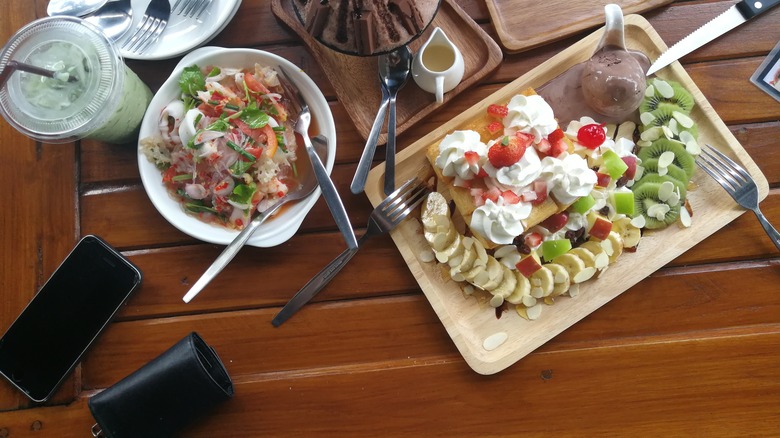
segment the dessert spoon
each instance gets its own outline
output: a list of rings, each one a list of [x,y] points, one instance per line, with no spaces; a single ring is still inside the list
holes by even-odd
[[[389,111],[386,153],[385,193],[388,194],[394,191],[395,168],[396,113],[396,98],[398,91],[405,85],[411,70],[412,54],[407,45],[388,54],[380,56],[378,61],[379,73],[382,95],[382,100],[352,182],[350,188],[353,194],[357,194],[363,191],[375,152],[380,131],[385,119],[385,114]]]

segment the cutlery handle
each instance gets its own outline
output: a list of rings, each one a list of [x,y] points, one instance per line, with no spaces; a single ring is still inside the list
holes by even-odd
[[[351,184],[350,189],[353,194],[358,194],[363,192],[369,171],[372,163],[381,129],[383,125],[389,101],[389,94],[382,85],[382,100],[365,146],[357,167],[355,175]]]
[[[183,301],[188,304],[203,288],[208,285],[213,278],[221,272],[224,268],[237,254],[261,224],[286,202],[287,198],[283,197],[268,209],[253,219],[223,251],[184,296]]]
[[[780,234],[769,222],[760,210],[757,208],[753,210],[759,221],[762,226],[769,237],[778,249],[780,249]]]
[[[738,3],[735,6],[746,20],[754,17],[767,11],[773,7],[780,4],[780,0],[764,0],[757,2],[754,0],[743,0]]]
[[[395,165],[396,143],[396,96],[392,95],[389,103],[388,126],[386,152],[385,175],[384,182],[384,192],[388,197],[395,189]]]
[[[317,294],[335,277],[357,252],[358,248],[353,249],[348,248],[334,259],[299,290],[273,319],[272,323],[276,328],[283,323],[307,303]]]
[[[345,208],[338,193],[334,184],[330,178],[324,165],[315,150],[308,135],[303,135],[302,137],[309,157],[312,164],[312,168],[328,207],[339,229],[344,237],[347,244],[348,248],[357,249],[357,241]]]

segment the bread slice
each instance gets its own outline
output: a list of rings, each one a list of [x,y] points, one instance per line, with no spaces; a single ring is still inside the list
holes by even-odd
[[[467,224],[471,224],[471,216],[477,208],[470,193],[470,189],[453,185],[453,178],[444,176],[441,169],[434,165],[439,154],[439,143],[434,143],[429,146],[426,152],[426,156],[431,164],[439,182],[439,187],[446,187],[449,193],[443,195],[453,200],[458,211]],[[564,210],[569,206],[558,202],[550,195],[544,202],[534,207],[530,216],[523,222],[526,229],[538,224],[554,214]],[[495,137],[487,131],[486,126],[495,120],[485,112],[483,116],[474,119],[459,128],[459,130],[472,130],[479,133],[482,141],[486,143]],[[472,233],[487,249],[493,249],[499,245],[489,241],[477,233]],[[521,93],[527,96],[536,94],[532,88],[528,88]],[[569,150],[573,151],[573,144],[567,139],[569,143]]]

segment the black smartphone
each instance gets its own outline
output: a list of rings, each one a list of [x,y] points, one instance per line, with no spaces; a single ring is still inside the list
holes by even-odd
[[[48,399],[76,365],[82,356],[127,298],[141,283],[142,275],[139,269],[103,240],[93,235],[88,235],[82,238],[0,339],[0,373],[35,402],[42,402]]]

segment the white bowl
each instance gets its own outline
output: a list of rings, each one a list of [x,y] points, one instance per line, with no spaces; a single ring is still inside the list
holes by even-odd
[[[263,51],[250,49],[235,49],[212,47],[203,47],[192,52],[183,58],[153,98],[144,116],[140,131],[139,139],[155,135],[158,131],[158,120],[162,110],[168,103],[180,96],[180,90],[177,81],[184,67],[196,64],[200,66],[215,65],[224,67],[251,68],[257,63],[267,66],[282,66],[290,79],[297,86],[308,104],[319,129],[318,133],[327,137],[329,144],[325,165],[329,175],[335,162],[336,146],[336,128],[329,106],[324,96],[313,81],[298,67],[289,61],[277,55]],[[204,222],[185,212],[181,204],[170,195],[162,182],[162,172],[142,153],[139,140],[138,161],[141,179],[147,194],[155,207],[166,220],[182,232],[202,241],[227,245],[238,235],[237,231]],[[312,195],[291,205],[259,227],[246,244],[258,247],[269,247],[278,245],[288,240],[296,233],[304,219],[321,194],[318,187]],[[301,146],[298,159],[307,160],[308,156]]]

